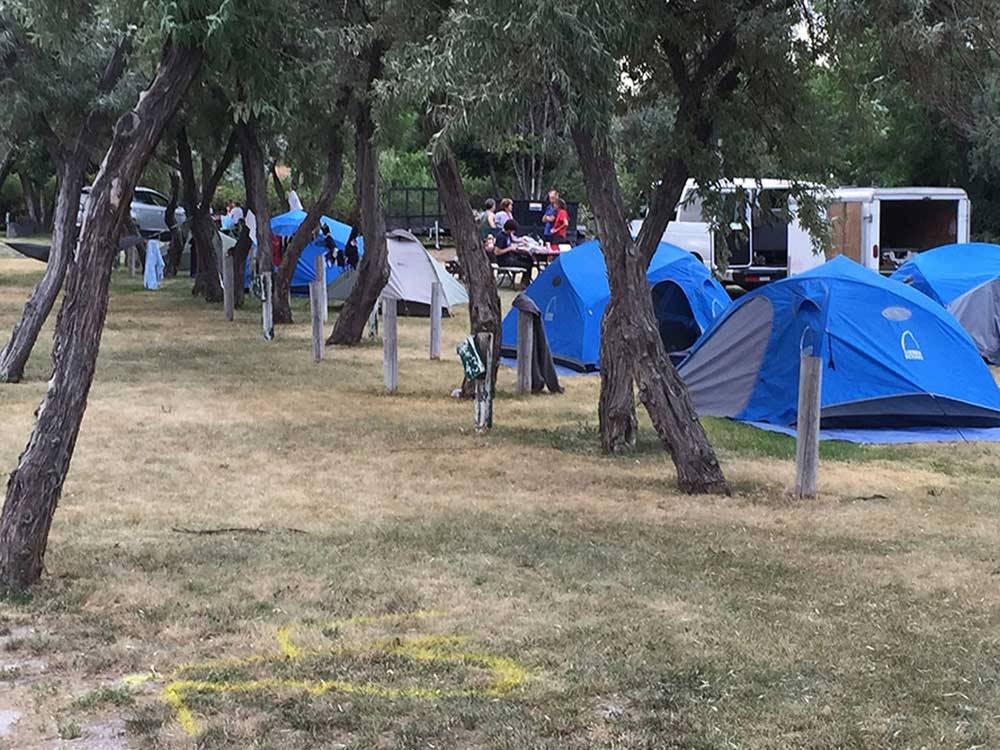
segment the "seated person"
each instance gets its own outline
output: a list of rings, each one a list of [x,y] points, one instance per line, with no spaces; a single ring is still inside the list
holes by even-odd
[[[522,248],[516,235],[518,227],[516,220],[510,219],[503,225],[503,231],[496,240],[493,253],[498,266],[506,268],[522,268],[521,281],[524,286],[530,283],[534,264],[530,254]]]
[[[329,227],[325,224],[321,224],[320,237],[320,241],[325,250],[325,262],[329,267],[335,265],[341,268],[344,268],[346,261],[343,253],[337,247],[330,233]]]

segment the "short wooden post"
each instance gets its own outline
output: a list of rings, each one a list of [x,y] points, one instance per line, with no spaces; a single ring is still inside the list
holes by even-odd
[[[367,323],[368,338],[374,338],[378,335],[379,325],[378,319],[379,317],[379,310],[380,304],[378,303],[373,307]]]
[[[398,388],[398,360],[397,337],[397,301],[393,299],[382,298],[383,350],[383,368],[385,391],[393,394]]]
[[[273,313],[273,300],[272,273],[269,271],[261,273],[262,291],[263,298],[262,303],[262,326],[264,339],[268,341],[273,340],[274,336]]]
[[[532,368],[534,351],[533,332],[533,315],[522,310],[518,311],[517,354],[517,390],[518,394],[530,393],[532,389]]]
[[[319,295],[319,303],[321,314],[321,322],[326,323],[328,319],[328,299],[327,295],[325,254],[320,253],[315,260],[314,267]]]
[[[475,334],[476,347],[485,365],[485,374],[483,378],[476,381],[475,398],[475,429],[477,433],[489,432],[493,423],[493,397],[494,393],[493,370],[493,333],[486,332]]]
[[[799,498],[815,498],[817,491],[817,481],[819,458],[819,440],[821,401],[822,361],[820,357],[814,356],[811,349],[806,349],[801,353],[796,437],[795,496]]]
[[[235,296],[234,279],[234,261],[232,256],[228,252],[224,252],[222,258],[222,272],[224,303],[224,320],[229,321],[234,321],[234,300]]]
[[[321,278],[317,278],[309,284],[310,296],[310,308],[312,328],[312,355],[315,363],[319,363],[323,357],[324,347],[322,309],[322,289],[326,288]]]
[[[439,360],[441,355],[441,332],[442,320],[443,286],[438,280],[432,283],[431,291],[430,314],[430,335],[429,356],[431,360]]]
[[[128,274],[133,276],[136,274],[137,258],[137,252],[135,244],[130,244],[127,249]]]

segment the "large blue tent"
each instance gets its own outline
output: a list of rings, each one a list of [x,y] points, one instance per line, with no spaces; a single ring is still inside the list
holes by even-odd
[[[891,277],[920,291],[947,309],[973,338],[981,355],[993,364],[1000,364],[1000,245],[981,243],[964,243],[948,245],[919,253],[900,267]]]
[[[599,369],[600,331],[601,319],[610,294],[605,263],[598,241],[592,240],[563,253],[530,284],[524,293],[542,310],[542,320],[553,356],[557,363],[582,371]],[[662,338],[669,352],[688,348],[732,303],[725,290],[697,258],[676,246],[661,242],[651,261],[647,274]],[[517,314],[512,309],[503,320],[503,353],[508,356],[516,356]]]
[[[699,413],[786,428],[796,423],[800,351],[808,345],[822,360],[821,426],[851,430],[909,430],[907,440],[920,439],[920,427],[936,431],[931,439],[941,439],[941,430],[1000,427],[1000,392],[970,337],[952,316],[926,296],[898,282],[883,277],[841,256],[808,272],[760,288],[738,300],[701,340],[678,368]],[[875,438],[866,442],[892,442]]]

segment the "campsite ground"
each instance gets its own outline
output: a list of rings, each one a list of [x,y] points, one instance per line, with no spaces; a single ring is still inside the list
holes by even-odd
[[[637,453],[612,459],[599,453],[596,436],[597,378],[570,378],[565,396],[514,397],[514,373],[502,370],[494,431],[486,438],[471,433],[472,406],[446,397],[460,376],[453,345],[467,329],[464,313],[445,322],[443,362],[426,360],[427,321],[401,319],[400,394],[382,395],[379,347],[338,348],[319,366],[310,363],[306,324],[281,329],[274,343],[260,342],[255,308],[226,325],[219,310],[191,299],[188,279],[172,280],[159,292],[142,291],[141,281],[116,272],[97,377],[46,557],[47,575],[29,597],[0,604],[0,748],[477,748],[980,748],[1000,746],[999,446],[979,445],[879,448],[825,445],[819,500],[795,504],[785,496],[792,479],[792,441],[712,419],[707,426],[736,492],[732,498],[679,496],[673,489],[673,469],[645,423]],[[26,384],[0,387],[0,467],[13,469],[45,387],[50,347],[46,334],[31,361]],[[0,326],[6,336],[41,265],[0,254]],[[221,527],[260,530],[196,534]]]

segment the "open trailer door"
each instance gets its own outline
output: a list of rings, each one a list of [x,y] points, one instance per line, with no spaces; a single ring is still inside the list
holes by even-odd
[[[828,255],[828,260],[841,255],[864,265],[866,253],[863,244],[863,231],[864,205],[861,201],[853,200],[842,200],[833,202],[829,205],[827,213],[831,229],[832,248]]]
[[[879,270],[884,273],[891,273],[915,254],[940,246],[968,240],[968,199],[962,190],[935,188],[900,188],[879,190],[880,214],[879,238],[880,258]]]

